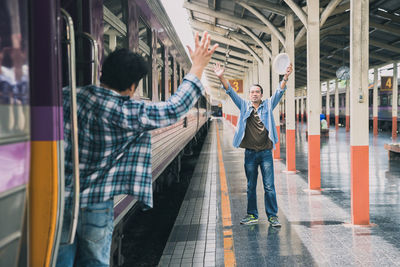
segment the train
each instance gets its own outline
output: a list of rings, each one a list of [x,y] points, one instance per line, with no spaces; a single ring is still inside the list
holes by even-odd
[[[384,131],[390,130],[392,126],[392,90],[381,90],[381,86],[378,82],[378,128]],[[346,115],[345,102],[346,104],[346,88],[346,86],[339,87],[339,124],[345,125]],[[368,88],[369,122],[370,128],[372,128],[373,122],[373,84],[370,84]],[[335,91],[330,89],[330,124],[335,124]],[[322,113],[326,115],[326,91],[322,93]],[[398,125],[400,122],[400,95],[398,95],[398,115],[397,113]],[[398,79],[399,85],[400,83],[400,79]],[[399,93],[400,91],[400,84],[399,86]]]
[[[102,61],[107,54],[118,48],[127,48],[146,57],[150,71],[138,86],[134,97],[138,100],[149,102],[164,101],[175,92],[192,64],[160,0],[145,0],[135,1],[113,0],[72,1],[62,0],[38,0],[33,4],[26,0],[5,0],[0,2],[0,170],[0,211],[2,215],[0,231],[0,266],[54,266],[60,241],[64,202],[64,147],[62,89],[67,86],[71,90],[89,84],[98,84]],[[186,116],[173,125],[152,131],[152,161],[153,189],[155,194],[169,185],[171,180],[178,179],[181,158],[199,138],[207,133],[211,113],[210,96],[206,94],[201,97]],[[110,263],[112,267],[124,264],[120,248],[123,241],[123,225],[140,205],[130,196],[123,195],[114,198],[114,229]]]

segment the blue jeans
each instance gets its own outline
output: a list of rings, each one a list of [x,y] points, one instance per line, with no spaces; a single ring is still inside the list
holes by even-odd
[[[60,267],[85,266],[89,267],[94,266],[109,266],[110,260],[110,252],[113,229],[113,199],[104,202],[93,204],[81,209],[79,214],[78,223],[75,239],[73,244],[69,245],[62,245],[67,241],[71,217],[71,211],[65,211],[62,232],[60,248],[59,248],[56,267]]]
[[[264,189],[264,194],[265,210],[269,219],[272,216],[276,216],[278,211],[275,188],[274,183],[274,174],[272,152],[271,150],[255,151],[256,150],[245,149],[245,171],[247,179],[247,198],[248,202],[247,209],[247,213],[253,215],[258,219],[257,200],[256,189],[257,185],[258,173],[258,167],[260,166],[263,181]]]

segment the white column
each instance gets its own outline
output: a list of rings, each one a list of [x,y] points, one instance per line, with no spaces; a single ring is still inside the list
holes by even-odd
[[[350,128],[350,104],[350,88],[349,83],[352,81],[347,80],[346,83],[345,106],[346,126],[345,125],[347,133],[348,132]]]
[[[378,134],[378,68],[374,68],[374,78],[373,97],[373,132],[374,136],[377,136]]]
[[[393,83],[392,106],[392,138],[394,141],[397,137],[397,126],[398,104],[398,64],[396,61],[393,65]]]
[[[369,68],[369,0],[351,0],[350,3],[350,97],[350,123],[351,127],[350,131],[351,159],[351,200],[352,224],[363,225],[369,224],[369,128],[368,102]]]
[[[274,35],[271,35],[271,50],[273,58],[270,62],[273,62],[273,60],[279,52],[279,42],[278,38]],[[281,104],[280,104],[273,110],[274,120],[275,122],[279,140],[280,140],[280,110]],[[274,69],[274,66],[272,65],[271,77],[272,81],[272,90],[273,94],[275,93],[279,85],[279,76]],[[277,142],[279,143],[275,144],[276,147],[274,151],[274,159],[280,159],[280,142]]]
[[[259,84],[263,87],[264,91],[263,93],[264,99],[270,97],[270,74],[271,76],[270,69],[270,59],[266,52],[264,50],[263,53],[263,64],[259,64],[258,66],[259,72]]]
[[[262,65],[257,63],[259,62],[254,61],[253,63],[253,67],[252,69],[253,73],[253,77],[252,84],[256,84],[260,83],[259,76],[259,66]]]
[[[309,147],[308,160],[308,180],[310,189],[320,189],[321,185],[320,172],[320,122],[319,118],[321,111],[320,77],[320,39],[319,16],[319,0],[307,0],[308,18],[307,25],[308,23],[307,38],[307,105],[308,114],[307,118],[308,122],[308,143]]]
[[[296,171],[295,143],[295,71],[293,71],[289,78],[287,84],[285,108],[286,110],[286,165],[287,171]],[[286,51],[288,54],[291,62],[293,66],[293,70],[295,70],[295,56],[294,35],[294,15],[289,13],[286,17],[285,27],[286,41]]]
[[[330,81],[327,81],[327,85],[326,102],[326,118],[328,125],[329,128],[330,122]]]
[[[335,125],[336,129],[338,129],[339,119],[339,96],[338,81],[339,80],[335,79]]]

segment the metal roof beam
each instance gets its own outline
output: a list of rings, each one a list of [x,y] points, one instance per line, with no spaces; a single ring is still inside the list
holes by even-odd
[[[288,8],[281,6],[281,5],[269,3],[268,1],[256,0],[245,1],[241,0],[237,0],[236,3],[245,3],[249,5],[267,10],[272,13],[277,14],[282,16],[286,16],[288,14],[293,12]]]
[[[307,30],[308,28],[308,23],[307,14],[292,0],[284,0],[285,2],[292,10],[297,16],[306,28]]]
[[[248,68],[248,65],[246,61],[234,59],[230,57],[229,58],[228,56],[227,61],[234,64],[245,66],[243,67]],[[224,60],[224,61],[226,60],[226,56],[216,54],[215,52],[212,56],[212,58],[218,59],[220,60]]]
[[[337,6],[342,0],[332,0],[324,10],[321,15],[320,18],[320,30],[326,21],[332,14],[336,8]],[[306,32],[306,27],[304,26],[298,33],[295,38],[295,46],[299,43],[304,36]]]
[[[239,24],[252,28],[271,34],[270,30],[264,25],[259,23],[254,22],[248,19],[241,19],[231,15],[229,15],[219,11],[215,11],[197,4],[191,3],[185,1],[183,5],[184,8],[197,12],[208,15],[208,16],[215,17],[237,24]]]
[[[218,34],[222,36],[233,36],[244,41],[252,44],[254,45],[258,44],[252,39],[245,35],[230,31],[214,25],[196,20],[191,20],[190,23],[193,28],[204,31],[205,30],[209,32],[210,33],[214,33]]]
[[[398,27],[388,25],[384,25],[374,22],[370,20],[369,25],[369,27],[371,27],[388,33],[393,34],[400,36],[400,28]]]
[[[247,51],[246,54],[237,52],[235,51],[233,51],[229,49],[229,55],[232,56],[239,58],[241,58],[246,60],[253,61],[255,60],[252,56],[247,54]],[[224,48],[218,47],[216,51],[218,51],[216,52],[226,53],[226,49]]]
[[[240,2],[239,4],[248,10],[258,18],[270,29],[271,33],[275,35],[281,42],[284,46],[285,44],[285,39],[281,32],[277,29],[273,23],[268,20],[261,12],[254,8],[250,6],[245,3]]]
[[[224,67],[229,68],[235,71],[239,71],[241,72],[245,71],[245,68],[242,66],[231,63],[227,62],[229,63]],[[224,64],[226,62],[218,59],[211,58],[210,61],[212,63],[220,63]]]
[[[242,41],[233,37],[232,39],[246,48],[258,62],[259,64],[263,64],[263,61],[253,49]]]
[[[233,36],[232,39],[230,39],[226,37],[221,36],[218,34],[214,33],[210,33],[211,37],[212,35],[212,40],[216,42],[220,42],[226,44],[230,46],[236,47],[240,49],[247,50],[247,48],[243,45],[237,43],[233,41]],[[254,46],[250,48],[257,51],[257,52],[261,52],[261,49],[258,49]],[[243,43],[242,40],[241,42]]]
[[[370,38],[369,43],[371,45],[376,46],[376,47],[385,49],[393,52],[400,53],[400,48],[389,44],[374,40]]]
[[[261,46],[268,56],[268,57],[272,58],[272,54],[270,49],[254,34],[251,30],[244,26],[239,25],[239,28],[246,33],[252,38]]]

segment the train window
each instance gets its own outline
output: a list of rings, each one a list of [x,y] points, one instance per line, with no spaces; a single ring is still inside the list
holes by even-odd
[[[380,97],[381,103],[380,101],[380,106],[387,106],[388,104],[388,97],[387,95],[383,95]]]
[[[0,8],[0,75],[0,144],[23,141],[29,139],[29,74],[28,36],[27,32],[28,26],[27,22],[28,14],[26,1],[19,1],[7,0],[1,1]]]
[[[176,79],[178,86],[177,84],[178,88],[180,84],[181,86],[181,75],[180,77],[181,73],[181,66],[180,68],[179,63],[177,63],[176,66]]]
[[[388,105],[391,106],[392,106],[392,95],[389,95],[388,98]]]
[[[127,11],[126,2],[122,0],[116,1],[112,0],[105,0],[103,5],[104,33],[104,52],[105,56],[116,49],[124,48],[128,48],[127,25],[126,27],[127,15]]]
[[[157,41],[157,45],[156,50],[157,54],[156,59],[157,64],[158,82],[158,96],[160,101],[165,101],[165,83],[164,60],[165,57],[164,48],[163,44],[158,40]]]
[[[140,18],[139,19],[138,23],[139,31],[139,53],[145,58],[148,63],[149,75],[146,75],[140,82],[138,86],[137,91],[140,97],[148,99],[151,99],[151,92],[152,94],[151,85],[151,48],[150,50],[151,44],[151,30],[144,21]]]
[[[173,57],[171,56],[169,56],[168,61],[168,76],[169,78],[168,82],[169,90],[168,90],[170,95],[172,95],[174,92],[174,81],[173,64]]]

